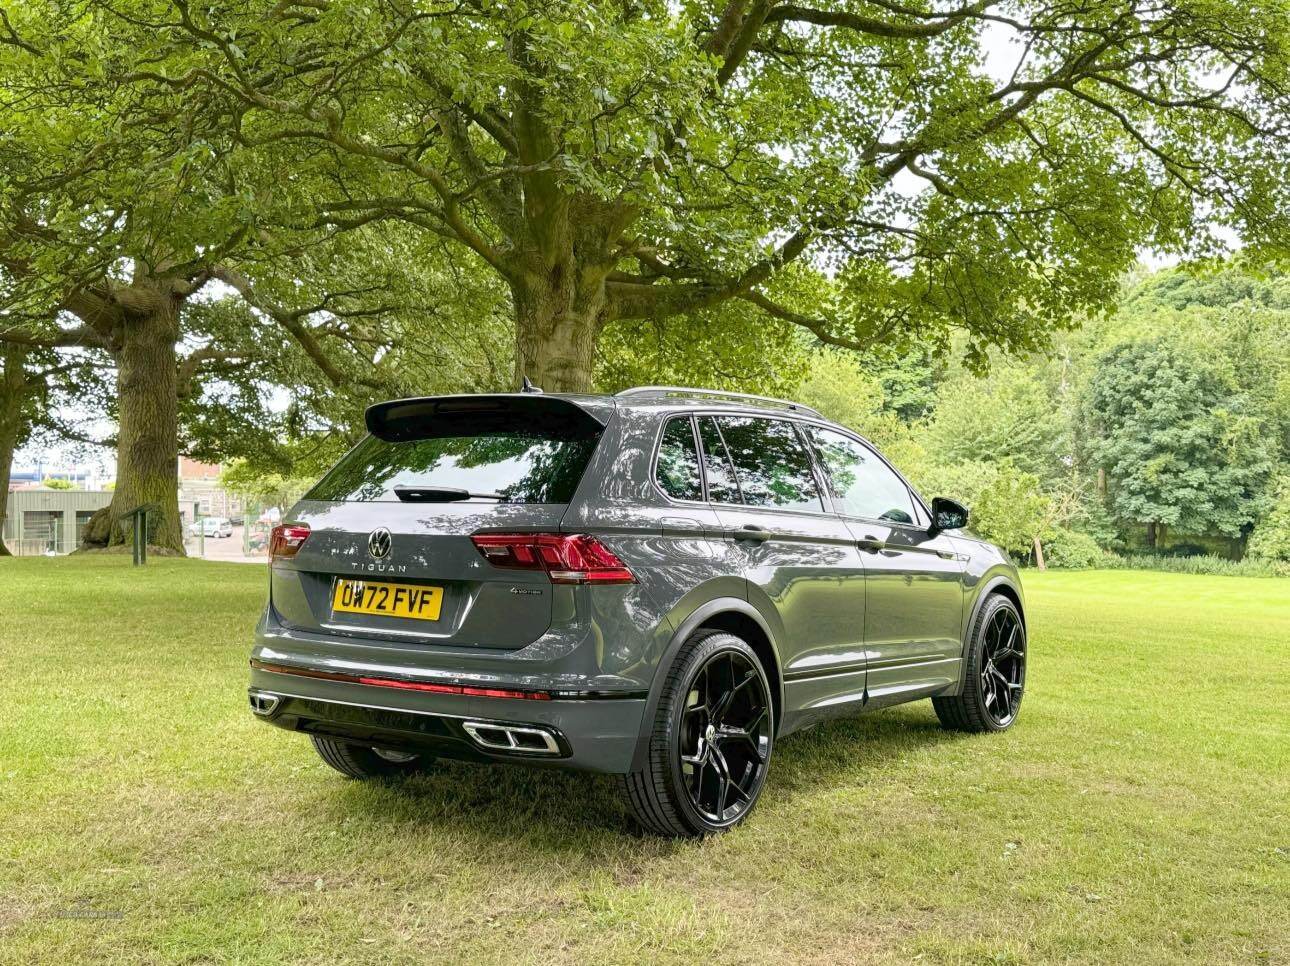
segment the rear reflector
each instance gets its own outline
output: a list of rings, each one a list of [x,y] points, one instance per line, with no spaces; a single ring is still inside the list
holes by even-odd
[[[493,565],[502,568],[545,571],[554,584],[624,584],[636,582],[633,573],[617,556],[595,537],[582,534],[485,533],[475,535],[471,538],[483,556]]]
[[[281,524],[274,527],[271,533],[269,545],[270,559],[285,558],[294,556],[310,535],[311,531],[309,526],[305,524]]]
[[[347,673],[300,668],[251,660],[251,667],[271,672],[396,689],[441,694],[454,694],[479,697],[538,700],[552,700],[550,692],[465,685],[453,685],[410,681],[388,678],[346,674]]]

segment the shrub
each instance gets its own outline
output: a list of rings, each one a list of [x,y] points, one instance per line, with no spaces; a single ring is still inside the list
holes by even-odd
[[[1241,561],[1233,561],[1214,555],[1180,557],[1149,554],[1136,554],[1118,558],[1118,564],[1109,569],[1119,568],[1207,575],[1259,577],[1290,577],[1290,563],[1263,559],[1248,558]]]
[[[1042,541],[1046,564],[1051,567],[1070,569],[1086,569],[1104,565],[1108,554],[1101,548],[1093,537],[1085,533],[1064,528],[1056,528],[1048,539]]]

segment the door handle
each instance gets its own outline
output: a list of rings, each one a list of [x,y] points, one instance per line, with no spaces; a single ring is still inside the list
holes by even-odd
[[[871,535],[866,535],[861,539],[857,540],[857,546],[862,550],[873,552],[881,551],[886,548],[886,543],[878,538]]]
[[[763,542],[770,538],[772,534],[770,530],[760,526],[748,524],[733,532],[733,538],[738,541],[744,541]]]

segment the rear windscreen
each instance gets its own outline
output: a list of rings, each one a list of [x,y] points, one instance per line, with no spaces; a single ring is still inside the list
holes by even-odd
[[[468,491],[473,501],[508,503],[569,503],[598,441],[599,434],[552,434],[528,425],[511,429],[499,427],[453,435],[452,426],[438,425],[433,437],[400,441],[385,441],[371,435],[351,451],[305,496],[310,500],[361,502],[399,501],[395,487],[437,487]]]

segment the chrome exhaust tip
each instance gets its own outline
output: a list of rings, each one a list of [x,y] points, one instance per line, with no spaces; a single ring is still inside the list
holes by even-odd
[[[474,742],[481,747],[491,751],[543,755],[558,755],[562,751],[553,733],[543,728],[482,721],[464,721],[462,727]]]
[[[274,715],[282,701],[282,697],[268,692],[252,690],[248,692],[248,699],[252,711],[256,716],[268,718]]]

